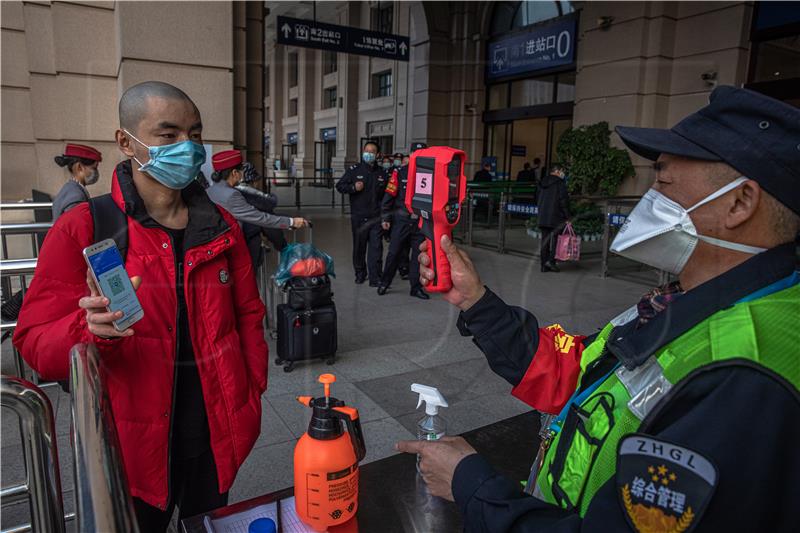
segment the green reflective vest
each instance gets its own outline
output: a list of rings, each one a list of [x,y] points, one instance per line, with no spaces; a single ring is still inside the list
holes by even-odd
[[[631,371],[620,366],[566,418],[561,431],[553,439],[545,455],[537,480],[535,495],[546,501],[577,512],[583,517],[596,491],[615,474],[617,446],[622,437],[637,430],[647,413],[675,385],[695,369],[726,359],[746,359],[770,369],[800,389],[800,363],[797,356],[800,343],[800,285],[796,285],[754,300],[741,302],[714,314],[662,348],[643,365]],[[582,372],[604,353],[605,344],[614,326],[609,323],[583,352],[580,364]]]

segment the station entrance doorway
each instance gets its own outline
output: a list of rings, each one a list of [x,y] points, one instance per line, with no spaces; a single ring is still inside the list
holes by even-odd
[[[485,152],[488,156],[496,158],[496,169],[495,180],[514,180],[526,162],[533,165],[535,159],[540,159],[541,173],[545,173],[550,166],[557,161],[556,148],[561,135],[572,125],[572,115],[532,118],[526,118],[494,123],[486,123],[486,147]]]

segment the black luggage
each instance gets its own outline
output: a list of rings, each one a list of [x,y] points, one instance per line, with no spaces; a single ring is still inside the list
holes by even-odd
[[[332,304],[332,295],[330,277],[326,273],[320,276],[302,277],[293,277],[286,284],[285,289],[288,293],[288,305],[296,310],[304,310],[313,309]]]
[[[335,355],[338,346],[336,309],[333,304],[311,309],[297,310],[286,304],[278,304],[277,309],[277,357],[275,364],[284,365],[284,372],[291,372],[295,361],[324,358],[329,365],[335,363]]]

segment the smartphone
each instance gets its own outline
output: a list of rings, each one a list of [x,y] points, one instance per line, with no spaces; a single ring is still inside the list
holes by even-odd
[[[125,314],[119,319],[113,322],[115,329],[122,332],[145,316],[143,310],[127,273],[120,253],[114,239],[107,239],[85,248],[83,254],[92,277],[102,296],[109,300],[108,311],[112,312],[121,311]]]

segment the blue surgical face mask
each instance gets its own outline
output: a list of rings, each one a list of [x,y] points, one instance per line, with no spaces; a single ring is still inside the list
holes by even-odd
[[[384,162],[382,165],[383,168],[385,169],[389,169],[391,167],[391,163],[389,162]]]
[[[365,163],[370,164],[374,162],[376,157],[374,153],[368,152],[363,152],[362,155],[362,159]]]
[[[397,159],[393,161],[394,168],[395,167],[400,167],[401,165],[401,161],[398,159]]]
[[[137,142],[148,149],[150,160],[143,164],[134,156],[134,160],[140,165],[139,171],[146,173],[168,188],[179,190],[188,186],[198,174],[206,158],[206,152],[202,145],[189,140],[167,145],[149,146],[143,143],[128,131],[122,130]]]

